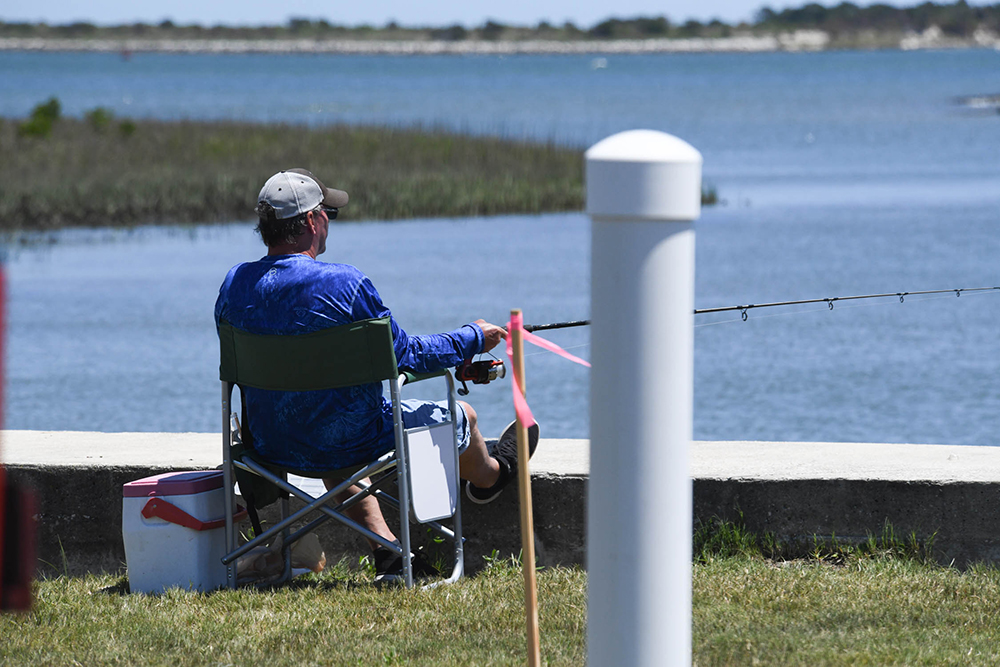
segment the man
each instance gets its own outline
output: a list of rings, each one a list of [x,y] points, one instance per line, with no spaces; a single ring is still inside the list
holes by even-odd
[[[317,261],[318,255],[325,253],[330,221],[348,201],[348,193],[326,187],[305,169],[292,169],[273,175],[261,189],[256,209],[259,219],[257,230],[268,249],[267,255],[256,262],[243,263],[231,269],[221,287],[215,310],[216,324],[225,319],[235,328],[256,334],[300,334],[372,318],[392,316],[369,279],[354,266]],[[383,396],[380,382],[360,388],[305,392],[279,392],[245,388],[244,395],[255,450],[268,461],[302,470],[332,470],[369,462],[395,447],[391,407]],[[475,503],[489,503],[517,476],[516,434],[511,424],[490,451],[477,426],[477,414],[466,402],[459,402],[458,426],[460,475],[466,482],[466,495]],[[476,354],[489,351],[507,336],[505,330],[481,319],[450,332],[432,335],[410,336],[391,319],[395,352],[399,368],[422,373],[451,367]],[[409,428],[447,421],[447,404],[407,399],[403,404],[403,422]],[[352,518],[389,541],[397,540],[384,521],[376,498],[369,497],[348,511]],[[372,541],[377,574],[381,579],[398,573],[402,559]],[[530,451],[537,445],[538,427],[529,429]],[[323,480],[331,489],[339,480]]]

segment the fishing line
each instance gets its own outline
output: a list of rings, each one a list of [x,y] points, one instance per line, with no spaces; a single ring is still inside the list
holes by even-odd
[[[590,343],[583,344],[572,346],[566,346],[562,348],[565,350],[569,350],[581,348],[586,347],[590,347]],[[541,355],[546,354],[545,350],[540,352],[534,352],[522,355],[526,358],[528,357]]]
[[[724,324],[739,323],[743,321],[739,318],[723,320],[701,324],[695,324],[693,328],[699,328],[719,325]]]

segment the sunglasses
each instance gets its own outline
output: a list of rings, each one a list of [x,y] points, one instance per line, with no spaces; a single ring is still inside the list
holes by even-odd
[[[327,216],[331,220],[337,219],[338,213],[338,209],[336,208],[324,206],[320,206],[320,208]]]

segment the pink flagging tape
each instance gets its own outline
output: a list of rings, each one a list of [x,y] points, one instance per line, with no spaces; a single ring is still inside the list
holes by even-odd
[[[508,332],[507,341],[507,354],[513,370],[514,365],[511,333],[516,329],[521,331],[522,339],[546,350],[554,353],[566,359],[590,368],[590,363],[567,352],[557,345],[547,340],[523,330],[523,315],[512,315],[507,327]],[[533,426],[536,422],[520,388],[517,377],[517,372],[512,372],[512,384],[513,398],[516,414],[520,422],[527,427]]]
[[[512,384],[513,388],[515,412],[522,425],[529,428],[536,423],[529,406],[521,391],[515,372]]]
[[[522,335],[527,332],[523,332],[523,316],[519,315],[512,315],[511,320],[507,325],[508,334],[506,340],[506,347],[507,355],[511,365],[513,401],[517,418],[524,427],[529,428],[536,423],[536,422],[519,385],[513,357],[512,334],[516,328],[522,331]]]

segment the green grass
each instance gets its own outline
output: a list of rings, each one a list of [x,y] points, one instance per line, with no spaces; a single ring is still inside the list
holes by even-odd
[[[124,594],[125,578],[118,576],[58,577],[37,582],[35,606],[30,613],[0,616],[0,664],[159,664],[182,665],[227,664],[308,665],[312,664],[517,665],[525,662],[522,578],[518,568],[502,562],[456,585],[428,591],[373,587],[363,572],[337,567],[335,572],[309,576],[276,591],[223,591],[208,595],[171,591],[161,597]],[[1000,659],[1000,570],[981,567],[963,571],[890,554],[846,558],[839,564],[813,559],[778,561],[746,554],[708,558],[693,565],[693,648],[695,665],[995,665]],[[581,665],[586,659],[586,574],[577,568],[544,568],[538,575],[542,660],[549,665]]]
[[[0,664],[159,664],[182,665],[225,664],[307,665],[312,664],[516,665],[525,663],[522,575],[514,560],[492,559],[484,571],[453,586],[426,591],[375,587],[366,568],[349,567],[342,562],[320,575],[308,575],[283,588],[269,591],[242,590],[200,594],[173,590],[162,596],[129,595],[124,576],[55,577],[36,582],[35,605],[29,613],[0,616]],[[754,536],[735,523],[711,522],[696,530],[693,578],[693,656],[695,665],[996,665],[1000,660],[1000,569],[978,565],[963,571],[939,565],[929,558],[931,545],[897,537],[890,526],[863,541],[847,545],[834,540],[814,540],[799,557],[788,559],[795,549],[768,536]],[[547,665],[581,665],[586,659],[587,573],[577,568],[552,567],[537,573],[542,658]]]
[[[229,664],[240,665],[397,665],[518,665],[526,662],[521,570],[500,564],[455,585],[426,591],[375,587],[357,571],[310,576],[275,591],[224,591],[206,595],[173,590],[162,596],[124,594],[125,579],[113,576],[61,577],[38,582],[34,609],[26,614],[0,616],[0,664],[21,665],[50,664],[121,665],[146,664],[183,665]],[[585,660],[585,574],[579,569],[556,568],[539,571],[538,590],[542,653],[550,665],[581,665]]]
[[[822,538],[814,536],[810,539],[781,542],[771,533],[758,534],[746,529],[741,512],[737,521],[723,521],[714,517],[707,521],[696,521],[693,539],[693,554],[696,562],[709,563],[718,558],[739,556],[764,558],[776,561],[800,560],[804,559],[838,565],[861,559],[893,559],[910,560],[929,565],[936,563],[934,549],[936,533],[920,540],[916,534],[898,535],[892,525],[886,522],[878,533],[869,533],[864,539],[844,540],[836,537]]]
[[[849,542],[833,538],[781,543],[772,535],[750,533],[741,523],[714,520],[698,525],[694,537],[693,614],[693,651],[697,665],[993,665],[1000,662],[997,642],[1000,637],[1000,569],[976,566],[965,571],[941,566],[934,559],[934,539],[919,540],[914,534],[899,536],[889,523],[865,539]]]
[[[124,121],[110,117],[105,110],[93,110],[84,119],[0,120],[0,229],[48,229],[64,227],[251,220],[258,191],[266,179],[279,169],[303,166],[314,172],[326,185],[346,190],[352,199],[342,213],[342,220],[394,219],[420,217],[469,216],[575,210],[583,208],[583,158],[580,149],[487,137],[471,137],[433,130],[335,126],[319,128],[227,122],[188,122]]]
[[[739,555],[696,565],[693,590],[694,650],[696,665],[996,665],[1000,660],[1000,571],[980,567],[964,572],[908,559],[886,558],[859,558],[838,566],[819,561],[776,561]]]

